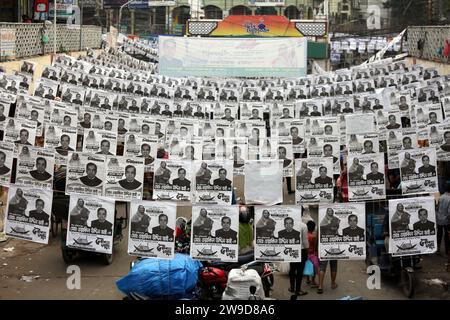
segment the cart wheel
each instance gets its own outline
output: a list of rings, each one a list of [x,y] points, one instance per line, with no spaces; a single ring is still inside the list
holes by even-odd
[[[102,254],[102,258],[103,262],[105,265],[109,265],[112,264],[113,260],[113,254]]]
[[[403,269],[401,272],[400,279],[400,285],[402,289],[403,292],[407,298],[411,298],[414,294],[414,283],[415,277],[413,272],[409,272]]]
[[[70,249],[62,248],[62,256],[65,263],[68,264],[72,263],[74,259],[74,254]]]

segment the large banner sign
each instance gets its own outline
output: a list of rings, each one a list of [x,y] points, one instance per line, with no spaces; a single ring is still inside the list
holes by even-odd
[[[227,38],[195,38],[159,36],[159,71],[161,75],[178,77],[185,76],[210,76],[233,77],[294,77],[305,76],[307,69],[306,59],[307,55],[307,38],[275,38],[271,39],[241,38],[237,39]]]

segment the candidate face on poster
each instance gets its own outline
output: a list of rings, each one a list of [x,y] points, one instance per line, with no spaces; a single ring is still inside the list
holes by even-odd
[[[394,256],[404,256],[411,255],[430,254],[436,252],[436,228],[435,201],[433,197],[417,197],[412,198],[389,200],[389,214],[390,232],[389,251]]]
[[[318,138],[312,137],[309,139],[309,143],[306,147],[308,152],[308,158],[316,158],[320,157],[331,158],[333,162],[333,171],[329,174],[340,174],[340,163],[339,159],[340,153],[340,137],[334,136],[326,137],[328,136],[321,137],[319,136]]]
[[[29,103],[22,101],[18,106],[17,110],[16,108],[15,118],[20,119],[29,120],[36,123],[36,136],[42,136],[42,134],[45,110],[45,106],[41,104]]]
[[[89,130],[85,130],[84,134],[83,147],[83,152],[87,152],[96,154],[107,155],[115,155],[116,153],[117,134],[113,132],[95,130],[91,129]]]
[[[143,159],[109,156],[106,160],[106,180],[104,184],[104,195],[115,199],[129,201],[129,200],[142,199],[144,172],[144,163]]]
[[[54,155],[53,149],[47,149],[27,146],[25,145],[19,145],[18,150],[19,155],[17,159],[16,178],[15,184],[21,186],[31,186],[44,189],[53,190],[53,185]]]
[[[239,210],[239,206],[224,206],[202,205],[193,205],[192,210],[192,224],[191,247],[191,257],[200,260],[207,260],[211,261],[215,260],[227,262],[238,262],[238,252]]]
[[[62,94],[61,97],[61,101],[65,103],[69,103],[80,106],[83,105],[85,96],[85,90],[84,88],[71,85],[63,85],[61,90]]]
[[[384,199],[386,195],[385,192],[384,157],[384,153],[374,153],[376,154],[354,155],[349,155],[348,160],[348,178],[349,198],[351,201],[364,200]]]
[[[106,159],[104,155],[96,155],[88,153],[69,152],[67,165],[66,192],[68,194],[75,193],[91,195],[103,195],[103,184],[105,180],[105,167]]]
[[[400,172],[402,183],[402,194],[418,194],[438,192],[437,185],[437,181],[436,148],[421,148],[408,151],[404,150],[399,153]]]
[[[244,190],[246,202],[248,204],[254,204],[275,205],[283,202],[283,161],[279,160],[263,160],[258,161],[247,161],[245,167],[245,181]],[[261,185],[261,179],[263,179],[265,183]]]
[[[9,114],[9,112],[11,105],[9,102],[5,101],[0,101],[0,129],[3,130],[7,119]]]
[[[304,203],[333,202],[333,179],[332,170],[333,166],[331,158],[320,158],[295,159],[296,177],[296,187],[295,196],[297,204]]]
[[[125,137],[124,156],[129,157],[134,157],[143,158],[145,167],[145,172],[149,172],[153,171],[154,162],[156,158],[158,145],[158,140],[157,136],[128,134]]]
[[[417,128],[418,136],[419,139],[427,139],[428,132],[427,128],[430,126],[437,125],[443,123],[442,109],[440,104],[432,104],[430,105],[419,105],[415,107],[415,116]]]
[[[366,256],[365,213],[365,203],[336,203],[334,204],[319,204],[319,256],[321,260],[336,260],[340,259],[355,260],[364,260]]]
[[[77,127],[78,117],[78,111],[64,104],[57,104],[52,107],[50,113],[50,120],[49,122],[51,125],[67,127]],[[87,123],[90,123],[90,114]],[[80,125],[87,122],[81,122]],[[84,115],[83,118],[84,121]]]
[[[374,154],[379,152],[379,138],[378,133],[368,133],[364,134],[350,134],[347,139],[347,147],[349,154],[362,155]]]
[[[302,240],[301,231],[301,207],[295,206],[257,206],[255,209],[255,260],[264,261],[295,262],[301,262],[301,257]]]
[[[136,256],[145,257],[169,259],[173,258],[175,249],[175,245],[176,209],[176,204],[168,202],[157,202],[133,200],[131,203],[131,216],[129,229],[128,250],[128,254]]]
[[[58,83],[52,80],[47,79],[43,78],[39,78],[36,82],[35,86],[33,87],[35,88],[34,95],[35,96],[51,100],[54,100],[56,96],[58,85]]]
[[[388,165],[389,169],[399,168],[399,159],[398,155],[401,150],[405,150],[407,151],[412,150],[417,147],[417,137],[415,129],[405,129],[401,130],[389,130],[387,134],[388,159]]]
[[[429,126],[428,136],[428,140],[431,147],[435,147],[437,155],[437,161],[450,161],[450,123],[444,123],[444,124],[433,126]]]
[[[48,243],[49,234],[50,218],[52,207],[52,202],[53,192],[50,190],[44,190],[40,188],[28,187],[23,187],[16,185],[10,185],[8,193],[8,199],[7,210],[4,229],[7,236],[39,243],[44,244]]]
[[[6,142],[0,142],[0,184],[5,185],[9,185],[11,176],[11,172],[13,163],[14,151],[14,144]]]
[[[9,142],[13,142],[16,146],[20,144],[31,146],[35,145],[36,129],[36,122],[20,119],[8,118],[5,125],[3,141]]]
[[[294,168],[292,145],[292,140],[290,139],[279,139],[278,142],[278,159],[283,161],[283,177],[292,177],[293,175],[293,166]]]
[[[76,150],[77,136],[77,129],[73,127],[62,127],[58,126],[48,125],[46,128],[44,143],[46,148],[54,148],[55,152],[55,163],[59,165],[65,165],[67,161],[67,157],[69,152]]]
[[[113,199],[99,196],[92,197],[73,193],[70,197],[69,214],[68,226],[66,243],[68,247],[76,249],[101,253],[112,254],[114,224],[115,216],[115,202]]]
[[[231,205],[233,180],[233,164],[231,160],[215,161],[194,161],[195,184],[195,188],[193,196],[193,203],[201,203],[223,205]]]
[[[192,198],[193,185],[192,180],[192,161],[156,159],[155,163],[154,189],[153,198],[156,200],[167,200],[190,201]]]

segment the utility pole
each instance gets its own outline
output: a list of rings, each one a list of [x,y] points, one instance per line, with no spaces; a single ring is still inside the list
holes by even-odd
[[[85,0],[79,0],[80,12],[80,51],[81,51],[84,49],[82,48],[83,46],[82,42],[83,38],[83,9],[84,5],[83,1]]]

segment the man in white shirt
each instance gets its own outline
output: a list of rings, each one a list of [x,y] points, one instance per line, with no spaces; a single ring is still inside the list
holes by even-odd
[[[302,281],[305,264],[308,259],[308,251],[309,245],[307,233],[308,234],[307,224],[300,222],[300,227],[301,249],[301,262],[294,262],[290,263],[290,272],[289,270],[290,286],[289,291],[295,293],[295,296],[302,296],[307,294],[308,292],[301,290]],[[292,222],[293,224],[293,220],[291,218]]]

